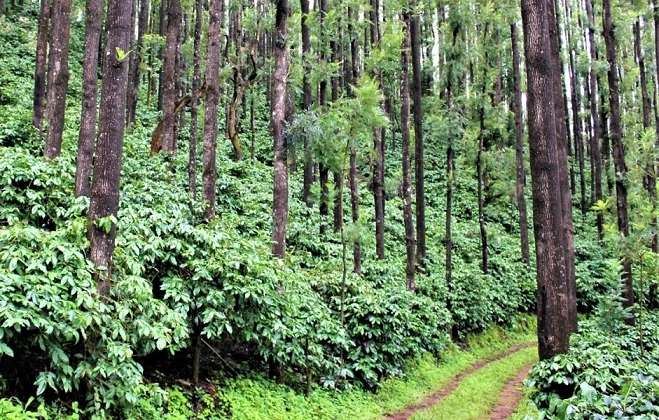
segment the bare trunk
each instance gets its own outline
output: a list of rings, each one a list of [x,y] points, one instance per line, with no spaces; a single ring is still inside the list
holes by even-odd
[[[551,52],[550,56],[552,67],[554,106],[558,152],[559,185],[561,193],[562,215],[562,221],[560,225],[564,242],[562,249],[566,254],[566,267],[568,271],[567,298],[567,306],[570,332],[576,331],[577,325],[576,292],[574,239],[573,240],[572,201],[568,168],[569,164],[570,145],[567,136],[569,125],[563,124],[568,121],[566,114],[566,96],[562,93],[566,90],[562,89],[562,67],[560,59],[560,30],[559,26],[556,0],[550,0],[547,5]]]
[[[53,0],[53,6],[51,12],[51,28],[50,45],[48,57],[48,77],[47,110],[48,129],[44,153],[45,157],[51,159],[60,156],[66,106],[66,98],[69,76],[68,62],[69,46],[71,0]]]
[[[127,104],[127,125],[133,124],[135,121],[137,104],[139,92],[140,78],[140,68],[143,56],[146,53],[143,48],[143,39],[149,19],[149,0],[140,0],[139,6],[138,25],[138,31],[137,38],[133,53],[131,53],[131,60],[129,72],[129,82]]]
[[[109,0],[107,19],[107,44],[105,50],[99,121],[99,133],[94,164],[89,213],[89,232],[91,248],[90,258],[97,271],[97,289],[101,295],[108,295],[111,286],[112,270],[112,258],[117,230],[116,221],[119,205],[120,181],[124,128],[124,112],[126,104],[126,86],[128,71],[128,62],[119,60],[116,51],[119,49],[127,51],[129,46],[129,35],[132,0]],[[100,221],[109,222],[109,230],[107,225]]]
[[[203,182],[204,198],[206,203],[205,217],[207,221],[215,217],[216,183],[216,164],[217,122],[217,110],[219,98],[219,74],[221,45],[221,22],[223,10],[223,0],[214,0],[210,1],[206,71],[206,103],[204,119],[203,160]]]
[[[310,57],[309,57],[311,46],[310,31],[307,22],[309,15],[309,0],[300,0],[301,10],[302,15],[301,22],[302,50],[302,61],[304,70],[303,79],[304,111],[310,111],[312,106],[312,91],[309,76],[311,69]],[[313,163],[311,149],[308,138],[304,137],[304,162],[303,185],[303,200],[307,206],[311,206],[311,186],[313,182]]]
[[[542,360],[567,351],[569,346],[570,322],[568,289],[569,285],[569,261],[564,251],[563,198],[560,183],[555,182],[561,178],[560,140],[556,137],[563,120],[556,118],[554,103],[558,98],[555,94],[555,79],[553,73],[556,69],[553,55],[556,51],[551,47],[550,16],[553,12],[553,2],[549,0],[522,0],[522,13],[524,28],[524,45],[526,57],[528,96],[528,122],[530,145],[530,155],[533,191],[533,211],[536,245],[538,296],[538,326],[539,354]],[[567,173],[567,166],[562,170]]]
[[[180,0],[168,0],[167,17],[167,25],[166,42],[163,60],[163,75],[162,98],[163,102],[162,131],[161,150],[168,152],[176,152],[176,147],[177,128],[176,105],[178,95],[177,88],[177,61],[178,49],[181,21],[181,7]]]
[[[516,147],[516,199],[519,215],[520,240],[522,260],[526,265],[529,265],[529,249],[528,226],[526,203],[524,191],[526,180],[524,165],[524,142],[522,112],[522,99],[520,85],[520,60],[517,37],[517,26],[513,23],[511,26],[511,36],[513,59],[513,87],[514,93],[513,108],[515,123]]]
[[[405,13],[404,18],[405,24],[404,29],[403,44],[401,52],[401,78],[400,83],[401,105],[401,126],[402,148],[402,174],[403,214],[405,229],[406,251],[406,287],[410,290],[415,290],[416,286],[415,281],[415,260],[416,256],[415,249],[416,245],[415,238],[415,230],[412,212],[410,156],[409,145],[410,134],[409,129],[410,104],[409,79],[410,43],[409,25],[410,21],[409,13]]]
[[[76,196],[89,196],[93,156],[96,137],[97,95],[97,71],[98,55],[103,8],[103,0],[87,0],[86,13],[85,55],[83,67],[83,95],[81,109],[81,115],[76,163],[75,192]]]
[[[203,0],[195,0],[195,19],[193,49],[193,62],[192,99],[190,105],[191,124],[190,127],[190,138],[188,164],[188,187],[192,200],[196,200],[197,180],[197,146],[198,124],[198,114],[197,110],[198,104],[198,95],[197,93],[201,86],[201,35],[203,23]]]
[[[33,115],[33,124],[36,129],[41,131],[44,111],[46,92],[46,76],[48,49],[49,29],[51,2],[54,0],[41,0],[40,12],[38,25],[34,82]]]
[[[626,181],[627,173],[621,123],[618,72],[616,52],[616,42],[610,0],[603,0],[603,26],[607,60],[609,64],[608,76],[610,101],[611,137],[613,149],[613,157],[616,175],[615,180],[618,229],[625,239],[629,236],[629,225]],[[623,294],[625,307],[634,307],[634,295],[632,279],[631,261],[627,256],[623,256],[623,276],[625,283]],[[633,324],[633,317],[628,321]]]
[[[477,178],[477,190],[478,212],[479,229],[481,246],[481,269],[484,274],[488,274],[488,249],[487,234],[485,222],[484,209],[485,204],[483,191],[485,187],[483,161],[482,156],[485,150],[484,140],[485,132],[485,112],[484,105],[481,105],[479,113],[479,142],[476,162]],[[483,78],[482,94],[485,95],[486,87],[486,77]]]
[[[416,212],[416,234],[417,242],[416,255],[417,265],[422,266],[426,257],[425,226],[425,198],[424,175],[424,150],[423,135],[422,82],[422,73],[420,51],[419,17],[415,15],[411,17],[410,28],[411,55],[412,59],[413,81],[412,85],[415,140]]]
[[[288,215],[288,175],[286,163],[286,141],[284,129],[287,109],[287,82],[289,62],[287,40],[287,20],[289,11],[288,0],[277,0],[274,53],[275,69],[273,75],[273,100],[272,125],[274,137],[274,163],[273,216],[273,246],[272,251],[274,256],[281,258],[285,257],[286,241],[286,230]]]
[[[598,107],[598,87],[599,81],[595,69],[595,64],[597,60],[597,53],[595,41],[595,23],[592,5],[592,0],[585,0],[588,20],[588,40],[590,48],[590,65],[589,76],[590,98],[590,111],[592,123],[591,154],[591,159],[593,166],[593,181],[594,199],[597,201],[603,199],[602,188],[602,164],[600,143],[601,141],[601,131]],[[603,217],[600,211],[598,212],[596,221],[599,240],[603,239]]]

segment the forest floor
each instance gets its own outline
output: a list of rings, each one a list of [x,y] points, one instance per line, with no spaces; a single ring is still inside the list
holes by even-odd
[[[536,348],[533,342],[523,342],[514,345],[503,351],[478,360],[455,376],[442,386],[420,400],[398,411],[385,415],[386,420],[428,419],[481,419],[488,418],[494,420],[508,419],[513,417],[523,397],[523,383],[536,359]]]

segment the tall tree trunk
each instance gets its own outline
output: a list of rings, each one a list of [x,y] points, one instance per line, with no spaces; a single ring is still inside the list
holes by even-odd
[[[384,164],[384,140],[385,128],[377,128],[373,130],[374,161],[373,168],[373,188],[375,215],[375,224],[376,254],[379,259],[385,259],[385,242],[384,237],[385,223]],[[371,0],[370,21],[370,32],[373,49],[378,45],[380,40],[379,25],[379,4],[378,0]],[[384,91],[382,72],[377,69],[375,76],[380,82],[381,87]]]
[[[327,229],[327,219],[329,207],[329,192],[328,188],[329,172],[327,167],[323,163],[319,163],[319,180],[321,192],[319,210],[321,218],[320,227],[320,231],[321,235],[324,235]],[[327,12],[328,5],[327,0],[319,0],[320,32],[320,41],[321,45],[320,50],[320,60],[324,62],[326,60],[325,47],[325,39],[326,35],[324,31],[324,23]],[[318,102],[319,106],[323,108],[326,104],[327,86],[327,81],[324,77],[319,83]]]
[[[569,284],[569,261],[564,250],[565,242],[561,184],[557,182],[561,177],[560,141],[557,137],[558,128],[563,122],[556,117],[554,103],[558,99],[554,91],[555,51],[551,46],[551,17],[553,6],[552,0],[522,0],[522,10],[528,93],[528,122],[530,145],[530,155],[533,191],[533,213],[535,233],[538,295],[537,301],[539,354],[543,360],[567,351],[569,346],[570,324],[568,288]]]
[[[655,154],[653,157],[654,160],[649,172],[650,175],[648,185],[655,186],[649,190],[653,207],[656,215],[657,203],[657,194],[656,190],[657,176],[657,158],[656,154],[659,149],[659,111],[656,97],[657,93],[655,88],[655,128],[656,132],[655,141]],[[655,62],[656,78],[655,83],[659,86],[659,5],[657,4],[657,0],[653,0],[652,4],[653,6],[655,41]],[[652,243],[652,251],[659,254],[659,238],[657,230],[658,223],[656,217],[653,222],[654,232]]]
[[[159,46],[159,54],[161,61],[161,66],[158,72],[158,110],[163,110],[163,98],[165,81],[164,80],[164,61],[165,49]],[[168,0],[160,0],[159,17],[159,32],[158,32],[161,37],[166,38],[167,32],[167,28]]]
[[[613,145],[613,157],[616,175],[615,180],[618,229],[625,239],[629,236],[629,225],[626,182],[627,174],[627,169],[625,161],[625,152],[623,143],[620,110],[619,88],[615,33],[610,0],[603,0],[603,26],[607,60],[609,64],[608,76],[609,90],[611,137]],[[631,261],[627,256],[623,256],[623,276],[625,283],[623,294],[625,307],[632,307],[634,303],[634,295],[632,279]],[[629,318],[628,322],[633,323],[633,318]]]
[[[448,135],[448,142],[446,152],[446,198],[445,221],[445,237],[444,241],[445,249],[445,268],[446,284],[448,292],[447,304],[447,308],[450,312],[452,306],[452,302],[450,297],[452,290],[452,250],[453,246],[452,237],[452,212],[453,190],[453,180],[455,168],[453,142],[453,138]],[[452,32],[451,60],[448,61],[446,95],[446,105],[449,115],[452,111],[453,65],[456,58],[455,48],[460,27],[456,24]],[[453,335],[457,335],[457,330],[453,327]]]
[[[85,55],[83,67],[83,93],[78,145],[76,161],[75,196],[89,196],[93,156],[96,137],[97,95],[97,81],[98,45],[100,41],[100,35],[103,10],[103,0],[87,0],[86,13]]]
[[[197,146],[198,124],[198,114],[197,110],[198,104],[198,92],[201,87],[201,37],[203,22],[203,0],[195,0],[195,19],[193,49],[193,63],[192,98],[190,106],[191,123],[190,128],[190,137],[188,165],[188,187],[192,200],[196,200],[197,180]]]
[[[412,212],[411,183],[410,166],[410,146],[409,142],[410,138],[409,126],[410,106],[409,76],[410,46],[410,18],[409,13],[405,13],[403,17],[405,22],[404,28],[403,43],[401,53],[401,77],[400,84],[401,106],[402,167],[402,174],[403,214],[405,230],[406,250],[406,285],[409,290],[415,290],[415,248],[416,244],[415,239],[415,230]]]
[[[358,179],[357,156],[356,145],[351,141],[350,148],[349,186],[350,190],[352,221],[354,225],[359,222],[359,190]],[[350,40],[351,63],[352,71],[352,79],[356,82],[359,78],[359,66],[358,57],[359,57],[357,36],[349,28]],[[353,243],[353,271],[356,273],[361,273],[361,241],[359,235],[355,235]],[[349,19],[352,14],[349,9],[348,13]]]
[[[66,105],[66,98],[69,76],[68,64],[69,46],[70,24],[71,0],[53,0],[53,7],[51,11],[51,30],[50,45],[48,57],[48,77],[47,110],[48,128],[44,154],[49,160],[60,155],[62,138]]]
[[[131,59],[129,73],[126,123],[129,125],[135,122],[140,80],[140,68],[143,57],[146,52],[143,47],[143,37],[146,31],[149,17],[149,0],[139,0],[138,30],[137,38],[133,53],[131,53]]]
[[[205,217],[207,221],[215,217],[216,183],[216,164],[217,122],[217,110],[220,92],[219,81],[220,56],[221,52],[221,21],[223,13],[223,0],[211,0],[209,12],[208,39],[206,69],[206,99],[204,119],[203,158],[203,182],[204,198],[206,203]]]
[[[598,60],[595,39],[595,23],[592,0],[585,0],[588,23],[588,40],[590,52],[590,65],[589,76],[590,98],[590,111],[592,123],[591,154],[591,160],[593,163],[593,175],[594,199],[597,201],[603,199],[602,188],[602,168],[601,149],[600,145],[601,139],[601,131],[598,107],[598,89],[599,81],[595,69],[595,64]],[[599,211],[596,217],[597,230],[599,239],[603,239],[603,215]]]
[[[635,53],[639,68],[642,103],[642,118],[643,128],[646,130],[651,127],[651,111],[650,100],[647,88],[647,79],[644,54],[642,48],[641,26],[639,17],[634,25],[635,45]],[[654,207],[656,207],[656,187],[655,164],[655,159],[654,152],[645,169],[645,175],[643,181],[649,197]],[[650,246],[656,253],[656,234],[655,232]],[[656,227],[656,219],[652,224]]]
[[[119,61],[116,53],[118,49],[128,51],[130,22],[132,0],[109,0],[107,18],[107,43],[106,43],[101,94],[99,122],[99,133],[94,164],[89,213],[89,234],[91,247],[90,258],[97,270],[97,289],[101,295],[107,295],[111,286],[112,270],[112,258],[117,230],[116,219],[119,206],[120,180],[124,129],[124,112],[126,104],[126,89],[128,61]],[[105,229],[99,220],[112,217],[110,230]]]
[[[272,123],[274,138],[274,163],[273,214],[273,246],[272,251],[274,256],[281,258],[285,256],[286,242],[286,230],[288,215],[288,175],[286,163],[286,140],[284,130],[287,105],[287,82],[289,62],[287,40],[287,20],[289,11],[288,0],[277,0],[276,7],[276,13],[274,55],[275,65],[273,76],[273,102]]]
[[[511,35],[513,62],[513,88],[514,92],[513,109],[515,122],[516,154],[516,199],[519,215],[520,240],[522,260],[524,264],[529,265],[529,249],[528,226],[527,211],[524,190],[526,182],[526,178],[524,166],[524,152],[522,108],[522,98],[520,86],[520,60],[517,37],[517,26],[514,22],[511,26]]]
[[[548,4],[548,19],[550,39],[549,39],[551,51],[550,57],[553,70],[552,75],[554,79],[553,88],[556,125],[560,178],[558,178],[561,192],[562,216],[563,220],[560,225],[563,231],[564,246],[562,248],[566,255],[568,275],[567,293],[568,301],[567,309],[568,311],[570,332],[576,331],[577,324],[575,264],[575,256],[573,232],[574,232],[572,214],[572,200],[568,168],[569,164],[570,145],[567,135],[570,126],[563,123],[570,121],[566,116],[567,103],[562,81],[562,66],[560,58],[560,29],[558,19],[558,3],[554,0],[550,0]]]
[[[48,50],[49,28],[51,10],[51,2],[54,0],[41,0],[40,12],[38,24],[35,65],[34,86],[33,111],[33,126],[41,132],[46,93],[46,77]]]
[[[571,103],[573,129],[574,149],[578,164],[579,174],[580,209],[583,217],[587,211],[586,199],[585,164],[582,123],[580,114],[581,106],[581,87],[579,83],[579,78],[577,73],[575,57],[576,53],[573,49],[573,44],[572,31],[570,23],[571,12],[568,7],[568,3],[564,1],[565,33],[567,41],[567,45],[569,80],[571,93],[570,97]]]
[[[311,41],[309,26],[307,20],[309,17],[309,0],[300,0],[301,10],[302,15],[301,20],[302,54],[302,61],[304,70],[303,81],[304,110],[308,112],[311,110],[313,100],[312,95],[312,90],[309,76],[311,69],[310,57]],[[311,148],[308,138],[304,137],[304,158],[303,181],[303,200],[307,206],[311,206],[311,186],[313,182],[313,162]]]
[[[479,139],[476,163],[477,179],[477,189],[478,215],[481,249],[481,269],[484,274],[488,274],[488,250],[487,233],[485,221],[484,210],[485,205],[484,201],[484,191],[485,186],[483,162],[482,156],[485,150],[485,109],[483,104],[485,100],[487,67],[487,63],[484,63],[482,94],[481,100],[482,102],[479,112]],[[487,53],[486,60],[487,62]]]
[[[417,243],[416,254],[417,264],[422,267],[426,254],[426,246],[425,235],[426,231],[425,222],[425,198],[424,175],[424,150],[423,135],[422,82],[422,73],[420,52],[419,15],[410,16],[410,34],[413,80],[412,87],[415,140],[416,212],[416,235]]]
[[[176,108],[177,99],[178,95],[177,90],[177,61],[179,40],[181,21],[181,7],[180,0],[168,0],[167,17],[167,28],[166,41],[163,64],[163,87],[162,98],[163,102],[162,131],[162,138],[161,142],[162,150],[168,152],[175,152],[176,148],[177,125]]]

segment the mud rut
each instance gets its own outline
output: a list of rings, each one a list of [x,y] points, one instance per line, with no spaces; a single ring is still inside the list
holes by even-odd
[[[406,407],[399,411],[385,415],[385,420],[405,420],[410,419],[413,415],[430,408],[437,404],[456,390],[466,378],[494,362],[500,361],[524,349],[534,346],[536,344],[528,342],[514,345],[506,350],[486,358],[481,359],[454,377],[446,384],[433,392],[419,401]],[[509,418],[514,412],[522,398],[522,383],[533,365],[527,365],[519,371],[517,375],[509,380],[505,385],[500,394],[498,399],[489,416],[490,420],[503,420]]]

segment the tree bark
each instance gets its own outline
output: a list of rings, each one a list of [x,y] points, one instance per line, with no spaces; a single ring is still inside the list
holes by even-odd
[[[197,110],[198,104],[198,92],[201,87],[201,37],[203,22],[203,0],[195,0],[195,18],[193,48],[193,72],[192,89],[193,93],[190,105],[190,113],[191,117],[188,165],[188,187],[192,200],[196,200],[197,180],[197,146],[198,124],[198,114]]]
[[[328,186],[329,174],[328,169],[323,163],[319,163],[319,180],[321,192],[319,210],[321,218],[320,227],[320,234],[324,235],[327,229],[327,219],[329,208],[329,193]],[[320,32],[320,58],[323,63],[326,59],[325,48],[325,40],[324,23],[327,12],[328,6],[327,0],[319,0]],[[324,77],[319,83],[318,102],[320,107],[326,106],[327,81]]]
[[[203,182],[204,198],[206,203],[205,218],[208,222],[215,217],[216,183],[216,164],[217,122],[217,110],[219,98],[219,74],[221,50],[221,21],[223,13],[223,0],[211,0],[209,13],[208,38],[206,69],[206,99],[204,120],[203,159]]]
[[[560,183],[556,182],[561,176],[560,141],[557,137],[558,127],[563,123],[555,116],[555,79],[553,73],[556,68],[552,55],[556,52],[551,48],[550,19],[549,15],[553,13],[553,0],[522,0],[522,16],[523,20],[528,92],[528,120],[533,197],[533,211],[536,252],[538,295],[537,301],[539,354],[542,360],[567,351],[569,346],[570,325],[569,304],[569,261],[564,250],[565,243],[563,222],[563,198]]]
[[[53,0],[53,6],[51,12],[51,28],[50,45],[48,57],[48,78],[47,109],[48,129],[44,153],[45,157],[51,159],[60,155],[61,148],[69,75],[68,63],[69,47],[71,0]]]
[[[417,241],[416,254],[416,259],[419,266],[423,266],[426,255],[425,226],[425,202],[424,169],[423,119],[422,98],[422,73],[420,53],[420,48],[419,19],[418,15],[410,16],[410,34],[413,80],[412,86],[415,141],[416,211],[416,237]]]
[[[415,264],[416,252],[415,229],[412,212],[410,161],[409,141],[410,137],[409,127],[410,105],[409,76],[410,46],[410,18],[409,13],[404,13],[404,28],[403,43],[401,51],[401,78],[400,83],[401,109],[400,113],[401,121],[402,155],[402,174],[403,214],[405,230],[406,250],[406,287],[410,290],[415,290],[416,286],[415,281]]]
[[[51,2],[54,0],[41,0],[40,12],[38,24],[35,65],[34,86],[33,111],[33,125],[39,131],[41,131],[44,111],[46,92],[46,76],[48,49],[49,29]]]
[[[164,80],[164,61],[165,49],[159,46],[159,54],[161,61],[161,66],[158,72],[158,110],[163,111],[163,97],[165,81]],[[158,32],[161,37],[166,38],[167,32],[167,28],[168,0],[160,0],[159,17],[159,25]]]
[[[103,0],[87,0],[86,15],[85,54],[83,68],[83,95],[81,109],[81,115],[76,163],[75,190],[75,196],[89,196],[93,156],[96,137],[97,95],[97,73],[98,55],[103,9]]]
[[[595,69],[595,64],[598,60],[595,39],[595,22],[592,4],[592,0],[585,0],[588,22],[588,40],[590,51],[589,85],[590,89],[590,111],[592,123],[591,154],[591,160],[593,164],[593,179],[594,199],[597,201],[603,199],[602,188],[602,168],[601,149],[600,145],[601,139],[601,133],[598,106],[598,89],[599,81]],[[596,218],[598,237],[601,241],[603,237],[603,215],[598,211]]]
[[[479,229],[481,246],[481,269],[484,274],[488,274],[488,248],[487,233],[485,221],[484,210],[485,205],[484,200],[484,195],[483,191],[485,187],[484,172],[482,156],[485,150],[485,109],[482,103],[479,112],[479,139],[476,163],[477,181],[477,190],[478,212]],[[481,101],[485,101],[486,85],[487,62],[484,67],[482,93]],[[487,53],[486,60],[487,61]]]
[[[178,96],[177,87],[177,61],[179,40],[181,21],[181,7],[180,0],[168,0],[166,42],[163,60],[163,84],[162,98],[163,102],[162,131],[162,138],[161,142],[162,150],[168,152],[176,152],[176,147],[177,126],[176,121],[176,104]]]
[[[642,50],[642,43],[640,19],[639,17],[634,25],[635,45],[635,53],[639,68],[642,104],[642,123],[645,130],[651,128],[651,109],[650,100],[647,88],[647,79],[644,54]],[[656,208],[656,192],[655,157],[653,153],[645,169],[645,174],[643,182],[653,207]],[[656,231],[649,247],[656,252]],[[656,230],[656,220],[653,220],[652,224]],[[655,127],[655,133],[658,128]]]
[[[307,112],[311,110],[313,100],[312,95],[312,90],[309,76],[311,69],[310,57],[311,43],[310,31],[307,22],[309,15],[309,0],[300,0],[301,10],[302,15],[301,20],[302,54],[302,64],[304,69],[303,80],[303,86],[304,108]],[[311,206],[311,186],[313,182],[313,160],[309,141],[305,135],[304,142],[304,158],[303,181],[303,201],[307,206]]]
[[[615,34],[610,0],[603,0],[603,26],[607,60],[609,64],[608,74],[609,90],[611,137],[613,149],[613,157],[616,175],[615,180],[617,215],[617,222],[618,228],[625,240],[629,235],[629,225],[627,195],[627,167],[625,161],[625,152],[623,143],[620,110],[619,86]],[[623,292],[624,306],[631,308],[634,304],[634,295],[632,279],[632,268],[631,261],[627,256],[623,256],[623,276],[625,283]],[[628,322],[633,323],[633,318],[629,318]]]
[[[650,169],[650,176],[648,184],[654,187],[649,190],[653,207],[656,215],[657,203],[657,194],[656,190],[657,176],[657,158],[656,154],[659,147],[659,115],[656,96],[657,94],[655,89],[655,128],[656,132],[655,139],[655,154],[653,157],[654,160]],[[655,41],[655,61],[656,79],[655,83],[659,84],[659,56],[659,6],[656,0],[653,0],[652,4],[653,6]],[[658,223],[656,217],[653,222],[654,232],[652,243],[652,251],[659,254],[659,238],[657,230]]]
[[[453,139],[449,135],[446,153],[446,198],[445,221],[445,237],[444,241],[445,249],[445,270],[446,284],[448,292],[447,305],[447,309],[451,310],[452,272],[452,251],[453,247],[452,236],[452,213],[453,191],[453,180],[455,168],[454,158]],[[451,52],[451,58],[448,62],[447,77],[447,84],[445,97],[447,109],[450,115],[452,110],[453,64],[456,57],[456,52],[455,48],[460,28],[457,24],[452,31]]]
[[[569,121],[566,115],[567,102],[562,81],[562,67],[560,59],[560,31],[557,8],[558,4],[555,0],[550,0],[547,8],[551,51],[550,57],[553,70],[551,74],[554,79],[553,88],[555,113],[559,164],[558,166],[560,177],[558,178],[561,192],[562,220],[561,225],[564,242],[563,250],[566,254],[566,258],[568,274],[568,286],[567,291],[568,303],[567,307],[569,318],[568,328],[573,332],[577,327],[575,260],[572,213],[572,200],[568,168],[569,164],[570,144],[567,135],[569,124],[564,124]]]
[[[139,4],[138,25],[138,31],[137,38],[134,50],[131,54],[131,59],[129,73],[129,79],[127,105],[127,126],[135,122],[138,97],[139,93],[140,77],[140,66],[145,52],[143,48],[143,37],[146,31],[149,17],[149,0],[140,0]]]
[[[287,40],[287,20],[289,11],[288,0],[277,0],[276,9],[274,55],[275,67],[273,75],[273,102],[272,123],[274,138],[274,163],[273,214],[273,246],[272,251],[274,256],[281,258],[285,257],[286,241],[286,230],[288,215],[288,175],[286,161],[287,157],[286,148],[286,140],[284,130],[287,105],[287,83],[289,62]]]
[[[110,289],[112,274],[112,258],[117,230],[116,219],[111,222],[110,229],[104,229],[99,220],[110,217],[116,218],[119,206],[120,179],[124,129],[124,112],[126,104],[126,88],[128,64],[127,60],[119,61],[116,53],[117,49],[128,50],[132,0],[109,0],[107,19],[107,41],[105,51],[99,121],[99,133],[94,164],[89,213],[89,232],[91,247],[90,258],[97,270],[97,288],[100,295],[107,295]]]
[[[524,152],[522,106],[522,98],[520,86],[520,60],[517,36],[517,26],[514,22],[511,26],[511,35],[513,62],[513,88],[514,92],[513,109],[515,124],[516,154],[516,199],[519,215],[520,241],[522,260],[528,267],[530,261],[529,254],[528,222],[525,196],[524,191],[526,180],[524,165]]]
[[[571,91],[571,105],[573,129],[574,148],[578,163],[579,173],[580,210],[584,218],[587,210],[586,195],[585,170],[583,136],[581,115],[580,117],[581,100],[579,80],[576,68],[575,52],[572,47],[572,31],[570,27],[569,20],[566,21],[567,52],[569,56],[568,64],[569,70],[569,79]],[[567,9],[567,3],[565,3],[565,15],[568,19],[571,13]]]
[[[374,161],[373,168],[373,187],[375,218],[375,226],[376,254],[379,259],[385,259],[385,239],[384,235],[385,227],[385,200],[384,183],[385,183],[384,162],[385,156],[384,143],[385,128],[375,128],[373,132]],[[370,33],[372,45],[374,49],[380,42],[379,23],[379,0],[371,0],[371,9],[369,13],[370,21]],[[377,69],[375,76],[380,82],[381,87],[384,91],[382,72]]]

